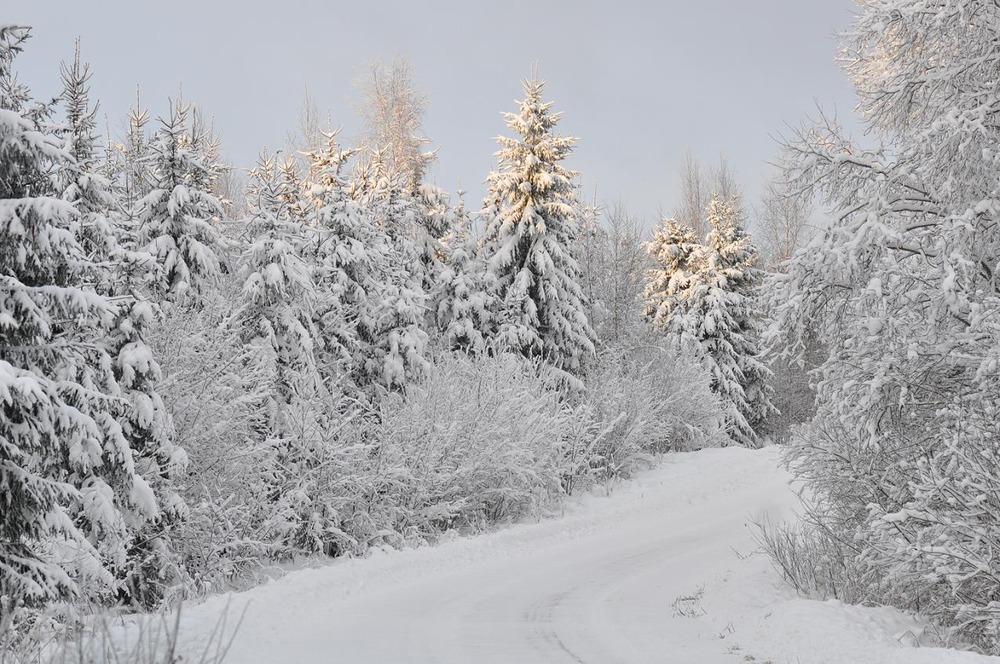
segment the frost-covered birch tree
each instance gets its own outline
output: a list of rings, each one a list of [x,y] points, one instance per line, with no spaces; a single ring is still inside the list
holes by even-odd
[[[795,447],[795,468],[817,496],[822,524],[846,544],[852,570],[870,580],[871,601],[886,601],[936,615],[989,652],[1000,655],[1000,566],[997,561],[1000,504],[997,500],[996,416],[1000,395],[1000,182],[996,177],[1000,148],[995,82],[1000,61],[996,40],[1000,9],[995,3],[961,0],[939,4],[905,0],[864,1],[844,49],[847,70],[854,82],[865,127],[877,144],[869,149],[851,142],[836,123],[825,118],[803,128],[787,142],[784,159],[786,180],[805,197],[816,195],[832,211],[830,227],[797,254],[773,284],[777,314],[776,339],[794,352],[804,347],[805,336],[816,329],[829,354],[821,369],[817,417]]]

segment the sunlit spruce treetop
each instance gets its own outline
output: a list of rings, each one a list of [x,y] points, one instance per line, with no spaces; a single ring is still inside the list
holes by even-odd
[[[524,83],[525,97],[518,113],[504,113],[508,126],[518,137],[499,136],[498,168],[488,176],[489,190],[484,207],[487,224],[484,247],[488,270],[495,281],[500,306],[496,336],[499,342],[527,355],[544,357],[558,367],[571,371],[579,369],[583,357],[594,352],[594,334],[586,317],[585,297],[579,285],[579,268],[570,250],[576,230],[573,178],[575,174],[559,164],[570,154],[576,139],[552,133],[562,114],[551,112],[551,102],[542,102],[543,81],[534,76]]]

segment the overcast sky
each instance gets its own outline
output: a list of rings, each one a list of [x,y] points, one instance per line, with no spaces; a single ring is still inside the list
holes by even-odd
[[[605,201],[621,200],[646,220],[676,205],[678,165],[685,149],[710,166],[724,153],[752,202],[778,146],[774,138],[821,105],[848,121],[855,102],[846,78],[837,65],[837,33],[849,27],[854,5],[848,0],[743,0],[581,1],[507,0],[501,3],[384,0],[372,2],[173,0],[169,3],[113,0],[5,0],[2,21],[32,25],[34,37],[14,66],[37,97],[58,93],[58,61],[71,56],[74,37],[81,36],[84,59],[93,65],[92,91],[116,128],[133,101],[137,83],[153,116],[162,115],[182,83],[185,98],[201,105],[223,135],[224,153],[236,166],[251,166],[261,147],[280,148],[288,131],[294,129],[306,88],[348,136],[357,132],[355,83],[366,61],[407,56],[418,87],[430,97],[424,130],[440,153],[429,176],[448,191],[465,188],[472,206],[482,197],[484,178],[495,162],[493,136],[507,132],[499,112],[513,110],[533,61],[547,82],[546,95],[564,115],[559,130],[581,139],[566,166],[581,172],[586,189]]]

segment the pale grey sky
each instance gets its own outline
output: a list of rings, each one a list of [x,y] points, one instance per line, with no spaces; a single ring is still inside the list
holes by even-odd
[[[58,61],[70,57],[76,35],[93,70],[92,91],[116,127],[132,103],[137,83],[153,116],[161,115],[182,83],[185,98],[201,105],[223,135],[224,154],[238,166],[251,166],[261,147],[280,148],[288,131],[294,129],[305,88],[349,135],[358,130],[352,100],[358,95],[353,84],[366,61],[407,56],[418,86],[430,96],[424,131],[441,151],[430,177],[447,190],[467,189],[470,207],[478,207],[486,175],[494,165],[495,135],[507,132],[499,112],[513,110],[533,61],[547,82],[546,95],[564,115],[559,129],[581,139],[567,166],[582,173],[584,186],[605,201],[620,199],[650,224],[658,210],[670,211],[676,205],[678,163],[687,148],[707,167],[725,153],[752,203],[778,145],[773,138],[815,111],[817,103],[848,121],[855,101],[846,77],[838,67],[836,34],[849,26],[854,5],[848,0],[639,0],[601,1],[508,0],[501,3],[395,0],[373,2],[173,0],[169,3],[132,0],[5,0],[2,21],[32,25],[34,37],[15,66],[37,97],[58,93]]]

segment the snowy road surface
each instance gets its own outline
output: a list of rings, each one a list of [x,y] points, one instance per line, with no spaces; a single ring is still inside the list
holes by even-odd
[[[325,567],[297,571],[264,586],[231,597],[230,615],[246,609],[245,619],[227,661],[235,664],[339,662],[350,663],[526,664],[531,663],[693,663],[771,662],[775,664],[843,663],[1000,662],[996,659],[936,648],[914,647],[924,636],[918,623],[890,609],[867,609],[795,598],[761,555],[750,555],[755,547],[747,525],[751,518],[790,516],[794,499],[774,448],[757,451],[730,448],[669,456],[663,466],[619,487],[611,497],[590,496],[571,506],[566,516],[474,538],[455,539],[435,547],[378,554],[369,559],[340,561]],[[214,625],[227,599],[219,597],[186,609],[182,625],[192,645]]]

